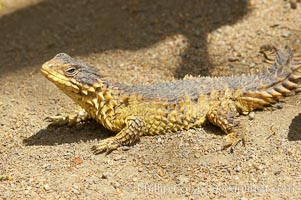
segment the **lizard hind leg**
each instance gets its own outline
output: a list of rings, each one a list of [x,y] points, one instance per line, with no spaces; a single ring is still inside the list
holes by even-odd
[[[247,130],[243,127],[241,125],[237,118],[239,114],[236,107],[234,102],[230,100],[228,100],[222,103],[216,103],[211,110],[207,113],[207,117],[208,119],[212,124],[217,126],[221,128],[223,132],[227,134],[224,145],[223,144],[223,149],[226,149],[230,147],[232,148],[236,146],[239,142],[242,142],[244,146],[245,145],[247,138]]]
[[[136,116],[130,116],[125,119],[125,127],[113,137],[102,140],[99,144],[92,146],[92,150],[94,154],[106,153],[107,154],[114,150],[116,150],[118,147],[128,145],[128,146],[132,145],[138,141],[139,141],[140,137],[142,134],[144,124],[142,119]]]

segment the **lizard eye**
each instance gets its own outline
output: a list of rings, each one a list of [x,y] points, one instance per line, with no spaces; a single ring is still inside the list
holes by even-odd
[[[78,73],[78,69],[74,66],[72,66],[68,68],[65,70],[65,75],[68,76],[73,76],[77,74]]]

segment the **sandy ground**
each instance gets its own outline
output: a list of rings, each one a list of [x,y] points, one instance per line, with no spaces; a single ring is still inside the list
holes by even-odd
[[[274,108],[256,112],[253,121],[246,117],[241,117],[242,122],[250,131],[248,144],[245,148],[240,146],[233,152],[220,150],[224,136],[219,129],[210,125],[200,129],[152,137],[142,137],[141,142],[130,148],[121,148],[108,155],[93,155],[89,147],[112,134],[94,122],[73,127],[49,127],[43,118],[60,113],[71,113],[78,108],[73,102],[43,77],[39,71],[41,64],[61,51],[96,65],[113,80],[132,84],[141,82],[145,83],[182,78],[185,74],[200,75],[224,75],[248,73],[255,73],[265,67],[258,49],[264,44],[273,44],[280,47],[291,46],[296,52],[301,52],[301,4],[282,0],[228,0],[224,1],[214,0],[187,1],[173,0],[150,1],[96,0],[75,1],[71,0],[0,0],[0,183],[0,199],[230,199],[297,199],[301,197],[301,131],[300,96],[289,97]]]

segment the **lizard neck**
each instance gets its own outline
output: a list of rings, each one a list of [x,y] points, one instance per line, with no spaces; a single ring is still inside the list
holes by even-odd
[[[116,108],[119,104],[119,96],[121,91],[116,84],[100,79],[92,85],[87,85],[81,88],[81,95],[80,93],[81,98],[77,99],[73,99],[82,107],[83,107],[90,116],[91,117],[103,125],[103,126],[112,131],[118,131],[120,127],[114,127],[111,122],[112,122],[116,115]]]

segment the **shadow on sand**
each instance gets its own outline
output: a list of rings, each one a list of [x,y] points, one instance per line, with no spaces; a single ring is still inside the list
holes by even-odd
[[[201,58],[194,56],[184,56],[182,64],[173,76],[182,78],[185,74],[200,75],[208,75],[210,69],[207,48],[207,34],[225,25],[230,25],[235,23],[248,13],[248,1],[242,0],[195,0],[191,1],[177,0],[170,0],[150,1],[146,0],[136,1],[110,0],[87,0],[83,1],[65,0],[45,0],[39,3],[16,11],[0,18],[0,75],[26,67],[36,67],[60,52],[64,52],[74,56],[119,49],[126,50],[138,50],[154,44],[171,35],[181,34],[188,38],[190,46],[185,55],[190,55],[196,49],[201,49],[203,53]],[[187,66],[192,66],[189,72]]]

